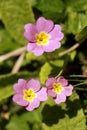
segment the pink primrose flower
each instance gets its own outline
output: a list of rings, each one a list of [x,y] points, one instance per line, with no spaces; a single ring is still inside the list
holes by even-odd
[[[63,39],[64,35],[61,31],[61,26],[57,24],[55,26],[52,20],[48,20],[43,17],[41,17],[37,19],[36,24],[37,25],[35,25],[31,23],[25,24],[24,29],[25,29],[24,36],[29,42],[27,45],[27,51],[29,52],[33,52],[36,56],[40,56],[41,55],[45,52],[52,52],[59,48],[60,48],[61,45],[60,40]]]
[[[70,83],[69,85],[68,82],[63,76],[60,76],[60,77],[56,79],[57,78],[52,77],[48,78],[47,82],[46,80],[47,91],[48,95],[52,96],[54,100],[56,103],[57,104],[62,103],[60,102],[65,102],[66,101],[66,97],[71,95],[72,93],[73,87]]]
[[[37,80],[31,79],[27,81],[23,79],[19,79],[18,82],[19,83],[14,84],[14,88],[15,94],[13,97],[13,101],[19,105],[27,107],[26,108],[26,110],[31,111],[36,108],[39,107],[41,101],[43,101],[47,100],[47,93],[46,91],[47,89],[43,87],[41,89],[40,86],[40,82]]]

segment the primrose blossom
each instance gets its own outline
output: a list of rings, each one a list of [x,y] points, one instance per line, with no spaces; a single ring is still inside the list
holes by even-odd
[[[38,107],[39,107],[40,103],[41,102],[47,100],[47,95],[46,90],[48,90],[44,87],[40,88],[40,82],[38,80],[32,79],[31,79],[27,81],[23,79],[19,79],[18,82],[19,83],[14,84],[14,88],[15,94],[13,97],[13,101],[18,104],[18,105],[23,106],[27,109],[25,110],[31,111]]]
[[[45,17],[41,17],[37,19],[36,24],[36,25],[31,23],[25,24],[24,29],[25,29],[24,33],[24,37],[30,42],[27,45],[27,51],[29,52],[33,52],[36,56],[40,56],[41,55],[45,52],[52,52],[61,47],[60,39],[61,40],[62,40],[64,36],[63,32],[61,32],[61,26],[58,24],[54,25],[54,22],[51,20],[43,18]]]
[[[56,104],[60,104],[61,102],[65,102],[66,101],[66,97],[71,95],[72,94],[73,86],[70,84],[68,84],[68,80],[67,80],[62,76],[58,77],[57,79],[53,77],[48,78],[47,82],[46,80],[47,92],[49,96],[50,94],[51,98],[52,96]]]

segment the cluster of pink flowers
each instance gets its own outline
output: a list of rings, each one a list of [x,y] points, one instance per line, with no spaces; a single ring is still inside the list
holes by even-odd
[[[57,78],[52,77],[48,78],[46,82],[45,87],[41,87],[40,84],[39,80],[36,80],[32,78],[27,81],[23,79],[19,79],[18,82],[19,83],[14,84],[14,89],[15,93],[13,97],[13,101],[18,104],[18,105],[23,106],[27,109],[25,110],[31,111],[38,107],[39,107],[40,103],[47,100],[48,99],[48,95],[52,97],[54,100],[56,104],[58,104],[66,101],[66,97],[71,95],[72,94],[73,86],[70,84],[68,84],[68,80],[67,80],[62,76],[61,76]],[[28,43],[26,48],[28,52],[33,52],[36,56],[40,56],[41,55],[45,52],[52,52],[61,47],[60,39],[61,41],[65,35],[61,32],[61,26],[57,24],[55,26],[52,20],[48,20],[43,17],[41,17],[37,20],[36,25],[35,25],[31,23],[26,24],[24,27],[25,31],[24,32],[24,36],[28,41],[30,43]]]
[[[62,102],[65,102],[66,101],[66,97],[71,95],[72,94],[73,86],[71,84],[69,85],[67,80],[62,76],[60,76],[60,77],[56,79],[57,78],[52,77],[48,78],[48,80],[46,82],[46,86],[44,87],[40,87],[40,83],[39,80],[31,79],[27,81],[23,79],[19,79],[17,84],[14,84],[14,88],[15,94],[13,97],[13,101],[19,105],[24,106],[25,106],[26,110],[31,111],[38,107],[39,107],[40,103],[41,102],[46,101],[48,98],[47,94],[48,95],[52,96],[56,104],[58,104]]]

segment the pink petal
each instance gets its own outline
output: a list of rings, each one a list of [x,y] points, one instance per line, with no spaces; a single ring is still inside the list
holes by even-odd
[[[15,94],[12,99],[13,101],[19,105],[23,106],[27,106],[28,105],[28,101],[27,101],[23,99],[23,95],[19,94]]]
[[[38,31],[39,32],[44,31],[48,33],[49,32],[53,29],[54,25],[53,21],[49,20],[47,20],[43,17],[41,17],[37,20],[36,25],[36,27]]]
[[[27,51],[32,52],[37,56],[38,56],[42,55],[44,51],[43,50],[42,46],[39,46],[35,43],[29,43],[27,46]]]
[[[55,100],[56,103],[58,104],[62,102],[65,102],[66,101],[66,97],[61,91],[61,94],[57,94],[57,96]]]
[[[22,79],[20,79],[19,78],[18,83],[14,84],[14,90],[17,94],[18,93],[22,94],[23,93],[23,89],[26,88],[26,80]]]
[[[24,33],[24,37],[31,42],[35,42],[35,34],[37,33],[37,29],[36,29],[35,25],[31,24],[27,24],[24,26],[25,32]]]
[[[64,87],[64,92],[66,96],[68,96],[72,95],[73,86],[72,85],[68,85],[70,86]]]
[[[58,40],[49,40],[49,44],[44,46],[43,45],[43,50],[46,52],[50,52],[54,51],[59,48],[60,48],[61,45],[59,41],[58,43]]]
[[[46,93],[47,89],[45,88],[40,88],[42,89],[38,92],[37,93],[38,97],[37,97],[39,101],[43,101],[47,100],[48,96],[47,98],[47,91]]]
[[[56,79],[52,77],[48,78],[48,80],[46,82],[46,86],[52,88],[54,82],[55,84],[56,80]]]
[[[32,88],[34,91],[35,92],[39,91],[40,87],[40,82],[38,80],[30,79],[27,83],[27,89]]]
[[[63,87],[67,86],[68,82],[65,78],[62,77],[64,76],[59,76],[61,77],[57,78],[57,82],[60,82],[61,83]]]
[[[39,56],[43,54],[44,52],[43,48],[41,47],[43,46],[37,46],[32,52],[37,56]]]
[[[30,52],[31,52],[35,49],[36,45],[35,43],[28,43],[27,47],[27,51]]]
[[[53,96],[51,97],[56,97],[57,94],[53,91],[50,89],[47,90],[48,95]]]
[[[64,35],[61,31],[61,26],[59,25],[55,25],[54,29],[49,33],[51,35],[51,39],[57,39],[59,42],[62,38],[63,40]]]
[[[38,107],[39,107],[40,103],[40,101],[36,98],[35,97],[34,101],[29,104],[26,108],[26,110],[31,111]]]

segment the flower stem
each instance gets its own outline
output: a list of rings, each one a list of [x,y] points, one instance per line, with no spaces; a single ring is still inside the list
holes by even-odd
[[[25,55],[25,52],[23,52],[19,57],[14,66],[11,72],[12,74],[13,72],[13,74],[18,72],[20,68]]]
[[[73,86],[76,87],[82,85],[87,84],[87,81],[83,81],[85,82],[79,83]]]
[[[71,75],[68,77],[76,77],[87,78],[87,75]]]
[[[64,51],[59,53],[59,56],[63,56],[69,53],[77,48],[82,44],[85,39],[84,40],[80,40],[82,41],[76,43],[68,49]]]
[[[75,90],[86,91],[87,91],[87,89],[83,88],[76,87]]]
[[[26,51],[26,47],[21,47],[23,48],[20,48],[16,50],[11,52],[4,55],[0,56],[0,62],[1,62],[15,56],[17,56]]]

